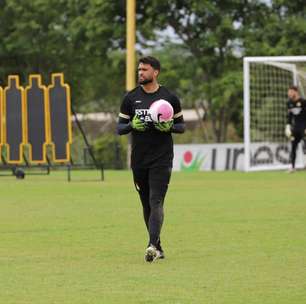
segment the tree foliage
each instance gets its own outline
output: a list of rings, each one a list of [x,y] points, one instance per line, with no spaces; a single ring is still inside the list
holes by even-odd
[[[227,129],[230,123],[234,124],[241,136],[242,82],[242,57],[246,55],[250,56],[271,55],[305,55],[306,19],[306,10],[305,1],[273,0],[269,1],[253,0],[240,1],[236,0],[143,0],[137,2],[137,29],[138,55],[150,53],[156,54],[161,60],[163,69],[159,80],[178,94],[182,100],[184,107],[192,107],[199,102],[206,102],[215,141],[226,141]],[[0,0],[1,7],[0,14],[0,84],[4,85],[8,74],[19,74],[24,84],[28,74],[38,73],[43,74],[48,83],[50,72],[64,72],[67,80],[72,85],[73,101],[80,111],[117,111],[124,90],[125,76],[125,41],[126,1],[96,0],[34,0],[30,1]],[[156,43],[161,38],[159,33],[172,28],[179,41],[175,43],[169,40],[164,43]]]
[[[242,57],[246,55],[258,56],[263,55],[303,55],[305,50],[306,8],[304,1],[290,1],[286,0],[264,1],[257,0],[251,1],[207,0],[199,1],[195,0],[183,1],[179,0],[165,1],[147,1],[143,17],[146,25],[150,20],[152,28],[161,30],[171,27],[180,39],[190,55],[186,69],[192,66],[197,79],[192,78],[192,83],[198,89],[192,91],[197,92],[192,101],[204,98],[208,104],[209,116],[213,126],[215,141],[226,141],[227,127],[230,122],[234,123],[237,130],[241,130],[242,117],[241,113],[242,107]],[[195,65],[190,64],[195,61]],[[189,88],[194,87],[189,84]]]
[[[8,0],[2,2],[0,13],[0,35],[1,39],[0,50],[0,58],[2,63],[0,67],[0,78],[2,84],[6,83],[6,76],[10,74],[20,74],[22,82],[27,82],[27,75],[35,73],[43,74],[48,82],[51,72],[64,72],[66,80],[71,84],[74,102],[78,104],[83,104],[89,101],[102,99],[110,94],[109,84],[103,85],[106,74],[110,74],[109,65],[117,67],[117,58],[109,58],[109,53],[114,49],[123,46],[123,28],[117,15],[119,7],[110,1],[102,0],[38,0],[26,1]],[[116,18],[118,26],[113,26]],[[123,72],[121,68],[117,73]]]

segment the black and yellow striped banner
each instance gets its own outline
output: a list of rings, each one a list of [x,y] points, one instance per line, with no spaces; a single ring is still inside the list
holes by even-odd
[[[72,141],[71,113],[70,87],[64,83],[64,78],[63,74],[52,74],[52,84],[48,88],[48,96],[50,116],[50,139],[52,147],[53,153],[52,152],[54,162],[66,162],[70,160],[70,145]]]
[[[52,83],[48,87],[42,84],[42,80],[41,75],[34,74],[29,76],[29,85],[24,89],[20,84],[18,75],[12,75],[8,77],[8,85],[3,90],[0,86],[0,150],[4,146],[6,149],[6,162],[10,164],[20,164],[24,162],[24,157],[25,147],[28,146],[28,162],[35,164],[43,164],[47,162],[47,148],[49,144],[52,148],[51,161],[55,163],[67,163],[71,161],[70,148],[72,141],[71,108],[70,86],[64,82],[64,75],[60,73],[52,74]]]
[[[26,87],[25,92],[25,108],[26,114],[25,135],[25,141],[29,146],[29,163],[46,163],[47,145],[49,143],[48,128],[48,112],[47,92],[47,88],[41,84],[41,75],[29,75],[29,86]]]
[[[3,118],[4,122],[3,127],[3,141],[7,151],[6,155],[6,159],[7,163],[12,164],[19,164],[23,162],[23,146],[25,142],[24,130],[25,120],[24,89],[19,85],[19,76],[15,75],[8,76],[8,86],[4,88],[3,99]]]

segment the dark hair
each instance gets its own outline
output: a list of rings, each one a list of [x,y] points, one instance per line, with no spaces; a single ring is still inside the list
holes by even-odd
[[[291,85],[289,88],[289,90],[293,90],[297,92],[298,92],[298,87],[295,85]]]
[[[155,70],[159,70],[159,71],[161,70],[161,66],[159,60],[154,57],[150,56],[145,56],[147,57],[143,57],[139,59],[139,63],[148,64],[152,66]]]

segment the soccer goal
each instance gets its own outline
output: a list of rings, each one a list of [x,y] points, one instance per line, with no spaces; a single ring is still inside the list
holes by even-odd
[[[244,125],[245,171],[268,170],[278,170],[290,168],[290,142],[285,136],[284,132],[286,123],[287,111],[287,90],[290,85],[297,85],[302,96],[305,97],[306,89],[306,56],[287,56],[283,57],[244,57]],[[304,156],[301,143],[298,148],[296,162],[296,167],[300,168],[304,166]]]

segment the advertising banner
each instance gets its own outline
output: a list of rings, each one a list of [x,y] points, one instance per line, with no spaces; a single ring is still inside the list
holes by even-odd
[[[180,145],[174,145],[174,152],[173,171],[209,171],[214,170],[218,171],[233,170],[244,170],[244,143],[236,143],[234,144],[202,144]],[[271,164],[284,164],[289,165],[290,161],[290,148],[289,144],[265,143],[251,144],[251,160],[256,166]],[[297,154],[296,164],[300,167],[304,162],[304,157],[301,145],[300,144]]]

